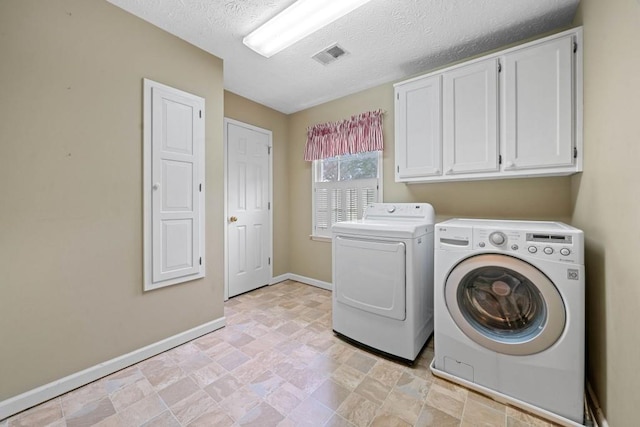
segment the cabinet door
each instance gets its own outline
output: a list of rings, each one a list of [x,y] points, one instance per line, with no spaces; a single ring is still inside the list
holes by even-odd
[[[205,138],[204,99],[185,92],[144,78],[144,222],[144,290],[147,291],[204,277],[203,257],[204,253],[204,194],[201,190],[204,179],[205,155]]]
[[[444,73],[443,82],[443,146],[444,168],[446,175],[497,171],[499,167],[498,156],[498,59],[492,58]]]
[[[510,53],[505,56],[504,122],[505,146],[505,170],[512,170],[568,166],[573,166],[574,123],[572,113],[573,109],[572,62],[573,40],[571,35],[542,44]]]
[[[441,175],[441,79],[438,75],[432,77],[415,81],[396,87],[395,130],[396,181],[401,181],[412,178]]]

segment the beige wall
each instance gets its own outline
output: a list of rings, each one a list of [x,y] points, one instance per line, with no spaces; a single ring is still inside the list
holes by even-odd
[[[225,117],[236,120],[272,131],[273,179],[273,273],[274,277],[290,272],[288,239],[289,231],[289,211],[288,158],[288,116],[284,114],[240,96],[231,92],[225,91],[224,96],[224,113]]]
[[[222,61],[100,0],[5,0],[0,3],[0,165],[0,343],[0,400],[4,399],[222,316],[222,228],[209,225],[223,223],[222,128],[223,104]],[[568,220],[585,231],[587,246],[587,320],[588,374],[611,425],[635,425],[639,375],[634,367],[640,350],[640,333],[635,316],[640,309],[640,290],[632,267],[640,254],[640,179],[638,173],[640,118],[640,3],[636,0],[582,0],[575,23],[585,25],[585,173],[570,177],[407,185],[394,183],[393,86],[387,84],[287,116],[228,92],[224,94],[224,116],[274,131],[274,276],[289,272],[331,282],[331,244],[311,240],[311,168],[302,158],[307,126],[379,108],[385,109],[384,201],[433,203],[440,219],[451,217],[529,218]],[[143,76],[207,98],[207,278],[142,294],[142,80]]]
[[[385,145],[383,157],[384,182],[383,189],[385,202],[427,202],[432,204],[439,220],[454,217],[470,217],[528,219],[548,219],[568,221],[571,213],[570,177],[480,181],[447,183],[411,184],[396,183],[394,177],[394,117],[393,84],[387,84],[308,109],[291,115],[289,141],[289,165],[290,199],[295,212],[291,217],[290,252],[291,272],[331,283],[331,243],[310,240],[312,215],[311,208],[311,164],[302,160],[306,136],[306,128],[313,124],[344,119],[364,111],[379,109],[384,110],[384,139]]]
[[[572,195],[574,200],[573,225],[584,229],[587,246],[586,254],[587,284],[587,373],[611,426],[625,426],[638,425],[638,417],[640,372],[637,368],[640,352],[640,284],[637,271],[640,254],[640,170],[640,50],[637,43],[640,38],[640,2],[636,0],[582,0],[575,23],[584,25],[584,114],[585,158],[584,173],[572,179]]]
[[[209,225],[206,230],[207,278],[150,292],[142,293],[142,78],[147,77],[206,98],[206,224],[222,224],[222,124],[223,110],[222,61],[101,0],[2,0],[0,8],[0,214],[0,401],[223,316],[222,259],[222,228]]]

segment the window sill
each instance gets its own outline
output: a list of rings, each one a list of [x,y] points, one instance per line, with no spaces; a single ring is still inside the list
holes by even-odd
[[[330,237],[313,235],[309,235],[310,239],[314,241],[327,242],[332,242],[332,238]]]

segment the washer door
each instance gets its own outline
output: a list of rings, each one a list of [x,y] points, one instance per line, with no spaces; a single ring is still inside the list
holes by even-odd
[[[484,254],[468,258],[458,264],[450,273],[445,284],[445,299],[450,314],[457,325],[467,336],[478,344],[490,350],[509,355],[528,355],[543,351],[555,343],[564,330],[566,318],[564,303],[557,289],[547,276],[527,262],[510,256],[495,254]]]

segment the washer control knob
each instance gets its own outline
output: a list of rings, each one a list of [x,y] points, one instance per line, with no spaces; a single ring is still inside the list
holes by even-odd
[[[389,205],[387,208],[387,212],[390,213],[392,213],[396,211],[396,206],[394,205]]]
[[[549,247],[545,247],[544,249],[544,253],[548,255],[550,255],[554,253],[554,252],[553,248]]]
[[[519,249],[519,246],[517,244],[513,244],[511,247],[511,249],[515,251]]]
[[[529,246],[528,249],[529,252],[533,254],[537,252],[537,247],[533,246]]]
[[[496,246],[502,246],[506,241],[507,240],[505,234],[501,232],[494,232],[490,234],[489,238],[490,242]]]
[[[570,255],[571,252],[570,249],[566,248],[564,248],[560,249],[560,251],[561,255],[566,256]]]
[[[485,243],[483,242],[481,242],[477,245],[482,248],[486,247],[485,246]]]

